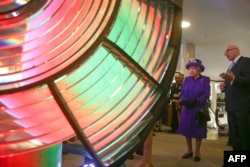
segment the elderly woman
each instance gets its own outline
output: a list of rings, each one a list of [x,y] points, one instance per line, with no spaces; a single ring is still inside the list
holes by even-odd
[[[182,110],[179,124],[178,133],[184,135],[186,140],[187,152],[181,157],[184,159],[193,158],[192,138],[196,138],[195,148],[195,152],[194,161],[197,162],[201,161],[200,154],[200,150],[202,139],[207,137],[207,128],[206,124],[204,125],[198,124],[196,121],[196,112],[206,106],[206,103],[210,96],[210,78],[201,74],[205,68],[202,64],[202,61],[198,59],[190,59],[186,66],[189,72],[189,76],[185,77],[180,97],[181,102],[182,106]]]

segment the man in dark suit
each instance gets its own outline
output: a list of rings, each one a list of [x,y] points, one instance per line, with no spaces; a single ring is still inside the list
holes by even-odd
[[[225,81],[220,84],[220,89],[225,92],[225,99],[226,109],[228,117],[229,133],[229,137],[233,150],[250,150],[250,58],[242,56],[239,48],[235,45],[230,45],[226,47],[224,54],[227,58],[232,63],[226,73],[221,73],[220,76]]]
[[[170,96],[172,111],[171,131],[169,132],[173,133],[177,133],[177,131],[179,123],[179,116],[181,111],[180,96],[181,91],[182,87],[182,85],[184,78],[184,74],[177,72],[176,73],[174,77],[175,82],[171,84],[170,92]]]

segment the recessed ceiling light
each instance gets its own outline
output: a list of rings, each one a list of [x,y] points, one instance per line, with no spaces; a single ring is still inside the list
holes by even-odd
[[[186,28],[190,26],[191,25],[190,22],[186,21],[182,21],[182,28]]]

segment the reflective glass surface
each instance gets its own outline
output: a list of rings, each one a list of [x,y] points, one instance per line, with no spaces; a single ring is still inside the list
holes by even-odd
[[[175,14],[177,6],[167,1],[109,0],[30,0],[22,1],[0,1],[0,149],[0,158],[10,158],[14,155],[18,155],[37,150],[41,150],[63,142],[73,136],[77,135],[86,149],[97,163],[102,166],[109,166],[125,159],[134,148],[146,138],[141,136],[148,127],[152,128],[159,111],[151,110],[164,93],[165,93],[160,84],[167,71],[174,52],[179,46],[173,47],[169,45],[172,36]]]

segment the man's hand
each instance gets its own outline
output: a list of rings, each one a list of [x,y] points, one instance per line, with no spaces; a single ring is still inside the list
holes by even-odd
[[[180,99],[174,99],[173,101],[176,105],[180,104]]]
[[[222,79],[230,81],[233,81],[234,79],[234,73],[231,71],[226,72],[228,73],[222,73],[219,75]]]
[[[221,82],[219,86],[221,91],[225,91],[226,84],[224,83],[226,82]]]

